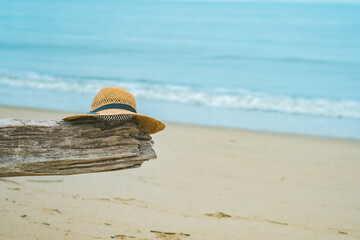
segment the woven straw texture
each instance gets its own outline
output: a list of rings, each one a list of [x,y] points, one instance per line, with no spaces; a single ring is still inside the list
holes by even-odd
[[[106,121],[129,121],[135,117],[138,124],[146,131],[151,134],[161,131],[165,128],[165,124],[160,121],[148,116],[132,112],[127,110],[121,109],[108,109],[99,111],[94,114],[82,114],[65,117],[63,120],[67,121],[82,120],[85,118],[97,118]],[[132,107],[136,110],[136,101],[134,96],[129,92],[125,89],[121,87],[106,87],[101,89],[94,99],[91,107],[90,111],[94,111],[100,107],[110,104],[117,103],[130,105]]]
[[[136,109],[136,101],[134,96],[129,92],[125,89],[121,87],[106,87],[102,89],[101,89],[97,95],[95,97],[92,104],[90,111],[93,111],[98,108],[105,105],[115,103],[127,104],[131,106],[135,109]]]

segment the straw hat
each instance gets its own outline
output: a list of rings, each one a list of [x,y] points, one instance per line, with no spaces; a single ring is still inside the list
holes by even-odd
[[[94,99],[89,113],[85,114],[75,115],[66,117],[62,120],[69,121],[83,118],[96,117],[101,119],[110,120],[116,120],[123,121],[135,117],[139,125],[150,134],[153,134],[162,130],[165,128],[165,124],[160,121],[148,116],[139,114],[136,111],[136,101],[134,96],[129,92],[125,89],[121,87],[105,87],[100,90]]]

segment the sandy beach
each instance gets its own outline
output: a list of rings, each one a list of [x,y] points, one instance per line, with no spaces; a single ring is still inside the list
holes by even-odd
[[[0,239],[232,239],[327,239],[360,239],[360,141],[352,140],[207,127],[172,123],[168,123],[165,131],[153,135],[154,145],[158,158],[145,163],[140,168],[113,172],[68,176],[24,177],[0,178]],[[1,106],[0,111],[0,118],[37,119],[60,119],[69,113],[10,107]]]

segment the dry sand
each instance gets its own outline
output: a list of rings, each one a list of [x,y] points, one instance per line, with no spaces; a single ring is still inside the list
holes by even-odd
[[[0,180],[0,239],[218,239],[317,239],[360,239],[360,141],[216,128],[169,123],[164,132],[153,135],[158,159],[147,162],[140,168],[113,172],[70,176],[30,177],[4,178]],[[9,117],[28,119],[59,119],[67,113],[28,109],[0,107],[0,118]]]

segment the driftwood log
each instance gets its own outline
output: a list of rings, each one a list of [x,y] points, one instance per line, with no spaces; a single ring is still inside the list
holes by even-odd
[[[56,121],[41,121],[6,119],[0,119],[0,177],[42,175],[66,175],[97,172],[109,171],[139,167],[145,161],[157,157],[152,147],[153,142],[150,135],[143,130],[133,121],[125,122],[121,123],[97,120],[88,120],[72,122]]]

